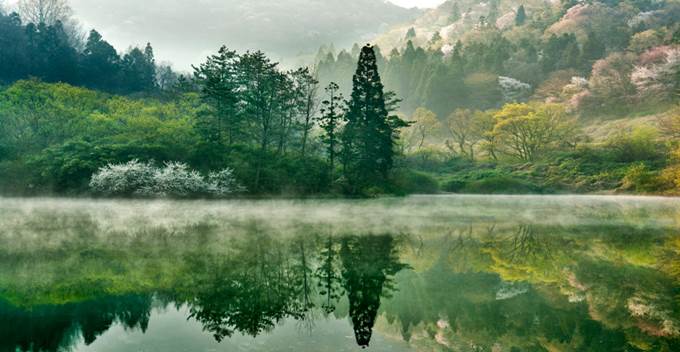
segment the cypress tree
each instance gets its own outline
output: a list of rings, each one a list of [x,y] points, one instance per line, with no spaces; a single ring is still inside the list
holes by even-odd
[[[383,85],[378,70],[374,48],[368,45],[362,48],[356,72],[353,78],[353,88],[346,117],[347,124],[343,133],[343,160],[345,175],[350,183],[352,194],[373,187],[384,186],[389,173],[393,166],[394,149],[397,129],[404,126],[404,122],[396,117],[390,116]]]
[[[515,21],[516,26],[523,26],[526,20],[526,13],[525,9],[523,5],[520,5],[518,9],[516,14]]]

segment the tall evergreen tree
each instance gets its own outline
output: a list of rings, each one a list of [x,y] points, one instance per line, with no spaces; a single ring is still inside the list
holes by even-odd
[[[326,151],[329,162],[330,174],[332,180],[335,167],[335,163],[338,151],[339,141],[339,133],[343,116],[343,112],[341,107],[343,100],[343,95],[339,92],[340,88],[335,82],[331,82],[325,89],[328,98],[322,102],[321,115],[319,118],[319,125],[324,131],[323,141],[326,146]]]
[[[524,5],[520,5],[517,11],[515,18],[515,24],[516,26],[520,26],[524,25],[526,21],[526,17],[527,17]]]
[[[143,52],[140,48],[133,48],[124,56],[122,64],[122,92],[129,93],[149,92],[154,90],[156,86],[155,73],[156,70],[153,50],[148,42]]]
[[[343,159],[345,175],[350,183],[352,193],[368,188],[385,185],[389,173],[393,166],[394,149],[397,130],[406,124],[396,116],[390,116],[383,87],[376,62],[376,55],[372,46],[366,45],[362,50],[355,75],[353,77],[353,89],[346,116],[347,123],[343,133]]]
[[[28,61],[27,52],[27,44],[26,33],[23,27],[20,16],[16,13],[12,13],[7,15],[0,13],[0,49],[0,81],[11,82],[19,79],[25,77],[28,69],[26,63]]]
[[[67,35],[61,22],[57,22],[53,25],[49,26],[43,23],[37,25],[29,23],[26,27],[27,44],[30,69],[29,74],[49,82],[64,82],[74,84],[77,80],[77,69],[78,60],[77,53],[74,48],[70,45]]]
[[[407,40],[411,40],[416,38],[416,32],[414,27],[410,27],[405,36],[406,41]]]
[[[117,88],[117,81],[120,71],[120,58],[114,47],[104,40],[96,30],[92,30],[87,40],[84,51],[81,55],[80,66],[80,82],[86,86],[96,89],[111,91]]]
[[[203,100],[212,107],[212,114],[205,116],[203,129],[208,140],[219,145],[224,142],[224,132],[226,132],[226,141],[230,145],[237,141],[241,131],[241,115],[238,110],[239,97],[237,90],[239,83],[236,76],[236,66],[238,59],[236,52],[230,50],[223,46],[216,55],[209,56],[206,61],[198,67],[194,67],[194,76],[200,88]]]

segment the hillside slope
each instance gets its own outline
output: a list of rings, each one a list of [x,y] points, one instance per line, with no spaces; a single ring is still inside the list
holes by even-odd
[[[207,54],[223,44],[238,50],[261,49],[278,58],[289,59],[301,53],[312,53],[322,44],[334,42],[338,45],[347,45],[355,41],[367,40],[384,31],[392,25],[411,20],[419,14],[419,10],[403,8],[382,0],[349,0],[345,1],[305,0],[282,0],[278,1],[258,0],[241,1],[237,0],[203,0],[198,3],[180,0],[156,0],[142,1],[130,0],[108,1],[73,0],[72,5],[78,18],[87,25],[97,28],[117,47],[126,47],[138,41],[140,36],[153,43],[161,59],[171,61],[179,67],[188,68],[190,64],[196,64]]]

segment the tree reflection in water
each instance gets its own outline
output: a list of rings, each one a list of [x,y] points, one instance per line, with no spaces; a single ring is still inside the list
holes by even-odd
[[[390,292],[394,290],[393,276],[407,266],[399,262],[399,259],[395,250],[393,237],[386,235],[381,236],[362,236],[346,237],[341,240],[342,246],[340,252],[342,260],[342,271],[343,285],[349,300],[349,314],[353,323],[356,341],[360,346],[365,347],[369,345],[382,297],[389,297]]]
[[[357,343],[361,346],[368,346],[382,297],[387,297],[394,288],[392,277],[407,266],[399,261],[395,239],[389,235],[368,235],[331,238],[320,241],[316,238],[309,240],[297,239],[286,245],[264,236],[248,242],[234,256],[208,259],[213,261],[207,274],[201,277],[200,268],[191,269],[199,279],[192,282],[192,288],[183,294],[190,295],[191,317],[201,322],[206,330],[212,332],[218,341],[236,332],[253,336],[270,330],[285,318],[291,318],[311,325],[312,311],[319,301],[324,314],[333,313],[341,294],[345,293],[349,302],[349,315],[353,324]]]
[[[88,345],[115,323],[129,329],[146,331],[153,307],[187,306],[191,317],[218,341],[237,335],[259,336],[290,320],[309,330],[319,316],[351,321],[357,345],[369,347],[379,317],[384,317],[386,326],[414,346],[438,344],[450,349],[467,351],[471,345],[487,351],[502,345],[504,350],[627,351],[680,351],[680,305],[676,299],[679,286],[680,239],[675,232],[656,232],[630,227],[576,229],[562,226],[464,224],[438,234],[362,235],[331,236],[308,229],[295,236],[277,237],[259,229],[244,236],[223,236],[219,231],[206,227],[173,237],[148,235],[127,245],[104,243],[87,243],[87,250],[79,251],[75,242],[49,255],[1,252],[0,309],[0,352],[65,350],[82,340]],[[62,274],[50,284],[27,289],[21,279],[39,275],[38,269],[53,266]],[[74,261],[88,270],[73,275],[67,269]],[[129,294],[113,293],[123,282],[131,288]],[[35,295],[39,304],[32,303],[29,293]],[[66,300],[68,294],[79,299]]]

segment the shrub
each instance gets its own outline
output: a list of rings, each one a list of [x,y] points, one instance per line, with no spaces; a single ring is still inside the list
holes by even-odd
[[[663,170],[661,177],[662,182],[664,182],[668,189],[672,190],[671,193],[678,193],[680,190],[680,146],[671,153],[671,160],[673,164]]]
[[[246,189],[239,184],[236,178],[232,169],[227,168],[217,172],[210,172],[208,177],[209,193],[219,196],[225,196],[235,192],[242,192]]]
[[[162,168],[155,167],[152,163],[144,163],[137,160],[133,160],[123,164],[109,164],[99,169],[92,177],[90,183],[90,188],[94,193],[110,196],[175,197],[210,196],[221,197],[245,190],[240,186],[233,175],[233,171],[229,168],[216,172],[211,172],[207,178],[196,171],[189,168],[186,164],[179,162],[166,162]]]
[[[123,164],[109,164],[99,169],[92,177],[89,185],[94,192],[107,195],[130,196],[138,192],[143,189],[147,189],[153,185],[153,181],[155,170],[151,164],[147,163],[142,163],[136,159]]]
[[[395,172],[394,182],[396,187],[400,193],[411,194],[433,194],[439,192],[439,183],[435,179],[428,175],[423,173],[406,170]]]
[[[451,180],[443,187],[447,192],[477,194],[530,194],[543,193],[543,189],[539,186],[535,185],[528,181],[518,179],[511,176],[503,175],[499,175],[475,180],[466,181],[462,180]]]
[[[658,134],[657,130],[651,127],[637,127],[631,132],[623,131],[610,139],[607,144],[614,160],[620,162],[651,161],[659,159],[663,154],[663,148],[659,145],[658,138]]]
[[[649,170],[647,166],[643,163],[637,163],[629,167],[623,179],[622,186],[621,188],[625,190],[632,190],[643,193],[656,191],[663,187],[660,180],[656,173]]]
[[[196,171],[190,169],[186,164],[178,162],[167,162],[163,168],[157,169],[153,172],[152,182],[146,187],[139,189],[138,193],[143,196],[160,197],[185,197],[193,195],[197,195],[208,194],[209,189],[211,188],[202,175]]]

